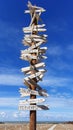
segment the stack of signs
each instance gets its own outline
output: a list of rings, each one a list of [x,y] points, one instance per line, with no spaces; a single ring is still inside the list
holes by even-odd
[[[45,11],[44,9],[40,7],[34,6],[29,2],[28,1],[28,6],[29,10],[26,10],[25,13],[30,13],[31,17],[31,21],[29,27],[27,27],[23,28],[23,32],[25,33],[25,36],[23,40],[23,45],[28,46],[30,46],[27,49],[23,50],[21,50],[21,54],[20,58],[23,60],[29,61],[30,65],[31,66],[25,67],[24,66],[21,70],[24,74],[25,72],[26,77],[24,79],[24,83],[28,88],[29,89],[20,88],[19,93],[20,91],[21,97],[23,97],[33,95],[38,95],[47,97],[48,96],[47,92],[40,87],[37,83],[43,78],[44,74],[47,71],[43,68],[45,67],[45,63],[40,61],[43,61],[41,60],[48,58],[45,55],[45,53],[47,49],[47,47],[39,47],[42,45],[46,42],[47,35],[41,33],[46,31],[47,30],[43,27],[45,27],[45,24],[38,24],[38,22],[40,18],[41,13]],[[46,100],[43,98],[36,98],[38,99],[34,99],[20,100],[19,103],[19,110],[47,110],[49,109],[47,105],[36,105],[36,104],[44,102]],[[31,84],[32,85],[36,87],[36,90],[32,90],[31,88]],[[33,59],[35,61],[37,62],[34,64],[31,63]],[[34,24],[35,21],[37,21],[37,24]],[[36,80],[36,81],[34,80],[35,78]]]

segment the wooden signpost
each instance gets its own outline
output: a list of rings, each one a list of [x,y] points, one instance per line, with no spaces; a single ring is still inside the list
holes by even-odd
[[[45,45],[43,44],[47,42],[46,41],[47,35],[43,34],[42,33],[46,31],[45,26],[45,24],[40,24],[38,23],[40,18],[41,13],[45,11],[45,9],[40,7],[34,6],[29,2],[28,3],[28,9],[30,10],[26,10],[25,13],[29,13],[31,15],[31,19],[30,24],[28,27],[24,27],[23,30],[23,31],[25,34],[25,36],[23,40],[22,41],[23,45],[28,46],[28,48],[24,50],[21,50],[21,54],[20,58],[23,60],[29,61],[30,65],[31,66],[25,67],[24,67],[20,70],[27,76],[24,79],[24,83],[28,88],[29,89],[20,88],[19,93],[20,91],[21,97],[25,98],[25,96],[30,96],[30,99],[28,99],[24,100],[24,99],[19,101],[19,110],[30,110],[30,130],[36,130],[36,110],[47,110],[49,109],[47,105],[37,105],[37,103],[41,103],[45,101],[45,99],[43,98],[36,98],[36,96],[40,96],[47,97],[48,95],[46,91],[38,85],[38,82],[41,81],[46,71],[44,68],[45,67],[45,63],[40,61],[43,59],[44,59],[48,58],[44,55],[47,49],[47,47],[40,47],[41,45]],[[41,68],[43,69],[40,69]]]

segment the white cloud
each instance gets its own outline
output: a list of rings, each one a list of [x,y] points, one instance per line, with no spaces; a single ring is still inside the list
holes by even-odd
[[[65,98],[64,96],[60,97],[58,95],[56,96],[51,96],[51,95],[47,98],[46,99],[46,100],[44,104],[48,104],[50,109],[49,113],[52,112],[56,112],[60,113],[58,112],[63,113],[61,112],[68,113],[72,113],[73,116],[73,98]]]
[[[17,39],[17,37],[19,30],[11,25],[7,22],[0,19],[0,37],[3,42],[4,39],[4,44],[11,46],[13,46],[13,44],[10,44],[9,41],[14,41],[14,42],[20,38],[18,37]],[[5,42],[6,39],[8,42]],[[17,42],[15,45],[16,47]]]
[[[0,107],[14,107],[18,105],[19,98],[18,100],[18,98],[14,98],[8,97],[10,98],[0,98]]]
[[[0,74],[11,74],[11,75],[15,74],[15,75],[20,72],[20,70],[16,68],[11,67],[13,66],[7,66],[3,65],[1,66],[0,67]]]
[[[73,104],[73,99],[71,98],[68,99],[64,97],[53,96],[49,96],[44,103],[44,105],[47,104],[49,105],[50,110],[46,111],[39,111],[37,112],[37,116],[38,120],[60,120],[73,119],[73,106],[72,108]],[[2,110],[4,110],[4,113],[3,111],[1,112],[0,113],[0,119],[2,119],[2,117],[5,117],[5,119],[16,120],[22,120],[22,119],[26,121],[26,117],[28,121],[29,119],[29,111],[20,111],[18,110],[18,105],[19,99],[17,98],[1,98],[0,101],[0,109],[2,106]],[[11,109],[11,107],[13,108],[13,106],[17,106],[15,109]],[[8,107],[7,108],[7,109],[4,108]],[[10,104],[10,109],[9,107]]]
[[[0,111],[0,117],[4,118],[6,116],[6,112],[2,111],[1,113]]]
[[[47,52],[49,55],[54,56],[59,56],[63,54],[63,48],[62,50],[61,46],[55,45],[53,46],[49,46],[49,48]]]
[[[21,75],[16,73],[16,71],[14,74],[14,70],[10,72],[10,70],[7,70],[11,73],[1,74],[0,75],[0,84],[3,85],[7,85],[16,86],[14,85],[18,86],[21,85],[19,86],[23,86],[23,78],[24,78],[23,74]],[[60,87],[68,85],[68,83],[73,83],[72,79],[64,77],[65,78],[61,77],[53,76],[48,75],[48,72],[46,76],[47,77],[44,77],[42,82],[39,82],[40,84],[41,85],[49,87],[47,86],[53,86]]]
[[[40,82],[40,85],[46,86],[49,87],[47,86],[60,87],[66,86],[70,83],[73,83],[73,80],[69,78],[64,78],[66,77],[62,78],[64,77],[51,76],[47,75],[47,77],[42,80],[44,81]]]
[[[18,114],[16,113],[14,113],[13,116],[14,118],[18,118]]]
[[[19,86],[20,84],[20,86],[23,85],[23,77],[19,75],[13,74],[1,74],[0,77],[0,84],[3,85],[10,85],[14,86],[15,85]]]
[[[57,92],[56,88],[51,88],[50,92],[53,93],[57,93]]]
[[[69,45],[63,47],[63,46],[57,44],[56,46],[55,43],[52,43],[52,47],[51,45],[49,45],[49,49],[47,50],[47,54],[50,58],[49,63],[49,70],[51,68],[54,70],[52,71],[58,70],[59,71],[63,71],[64,73],[65,70],[70,71],[71,70],[72,71],[73,70],[72,67],[71,61],[70,64],[68,61],[72,60],[73,45],[73,44],[69,44]],[[64,56],[64,60],[63,58]],[[51,65],[50,63],[51,61]]]
[[[66,121],[73,120],[73,114],[72,114],[69,112],[65,112],[61,111],[63,112],[52,112],[44,113],[43,115],[46,120],[51,121],[65,121],[68,120]]]
[[[13,115],[14,118],[23,118],[27,117],[28,119],[29,115],[29,112],[27,111],[21,111],[17,112],[14,112]]]
[[[69,44],[67,47],[68,50],[73,51],[73,44]]]
[[[62,18],[58,18],[56,22],[54,19],[54,23],[51,22],[50,24],[50,21],[48,26],[50,31],[55,32],[53,33],[57,33],[61,32],[61,33],[65,31],[67,31],[68,27],[67,21],[66,21]]]

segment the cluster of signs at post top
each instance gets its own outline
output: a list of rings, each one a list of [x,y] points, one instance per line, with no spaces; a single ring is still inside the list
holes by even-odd
[[[29,2],[28,1],[28,6],[29,10],[26,10],[25,13],[30,13],[31,17],[31,21],[29,27],[27,27],[23,28],[23,32],[25,33],[25,36],[22,42],[23,42],[23,45],[28,46],[29,46],[29,48],[24,50],[21,50],[21,57],[19,57],[23,60],[25,60],[31,62],[32,60],[36,60],[38,62],[33,65],[31,64],[30,66],[22,68],[21,71],[25,73],[26,77],[24,79],[24,83],[28,88],[29,89],[20,88],[19,93],[20,91],[21,97],[23,97],[33,95],[39,95],[45,97],[49,96],[48,95],[45,89],[44,91],[43,88],[40,87],[37,83],[41,80],[42,80],[43,77],[45,72],[46,72],[46,69],[44,69],[45,65],[45,63],[40,61],[43,59],[44,59],[48,58],[44,55],[47,49],[47,47],[40,47],[43,43],[47,43],[46,42],[47,35],[43,34],[40,34],[41,31],[41,33],[46,31],[45,26],[45,24],[40,24],[38,25],[34,24],[35,20],[36,20],[37,24],[40,18],[41,13],[45,11],[46,10],[40,7],[34,6]],[[35,105],[33,104],[40,103],[41,103],[45,101],[45,99],[43,98],[38,98],[36,99],[32,99],[20,100],[19,103],[19,110],[47,110],[49,109],[47,105]],[[32,84],[33,85],[36,87],[36,90],[34,90],[30,89]],[[35,77],[36,81],[34,79]]]

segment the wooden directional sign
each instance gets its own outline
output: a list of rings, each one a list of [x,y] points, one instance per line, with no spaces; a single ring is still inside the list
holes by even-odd
[[[33,59],[37,59],[38,57],[37,56],[33,56],[30,54],[22,54],[20,58],[23,60],[25,60],[29,61]]]
[[[28,51],[31,51],[37,47],[44,43],[45,42],[42,42],[41,40],[38,42],[34,45],[33,45],[27,49],[25,49],[26,53]],[[27,43],[31,44],[29,42],[26,42]],[[24,43],[26,45],[25,42]],[[25,41],[25,40],[24,39],[24,41]]]
[[[27,49],[24,50],[26,51],[30,51],[34,49],[42,44],[42,41],[39,42],[34,45],[33,45]]]
[[[37,30],[37,29],[41,30],[45,30],[43,27],[46,25],[44,24],[42,25],[35,25],[27,27],[23,27],[24,32],[25,31],[29,30],[27,31],[31,30],[29,31],[33,30]]]
[[[49,110],[48,106],[42,105],[19,105],[19,110]]]
[[[37,38],[42,39],[46,39],[47,35],[46,34],[40,35],[36,35],[30,34],[32,35],[26,34],[24,38],[32,38],[30,39],[34,38],[39,39]]]
[[[30,6],[29,10],[25,10],[25,13],[30,13],[31,15],[31,10],[35,10],[35,14],[36,13],[47,11],[45,9],[40,7],[38,8],[37,9],[35,5],[35,9],[34,6]]]
[[[31,12],[31,10],[36,11],[38,10],[45,11],[45,9],[41,7],[35,6],[32,5],[30,1],[28,1],[28,6],[29,10],[28,11],[30,10]],[[27,11],[26,13],[28,13]]]
[[[27,51],[29,50],[24,51],[26,50],[21,50],[21,55],[23,55],[24,53],[25,56],[32,53],[37,53],[39,56],[39,53],[45,53],[47,49],[47,47],[42,47],[40,48]]]
[[[41,28],[45,26],[45,24],[40,24],[42,25],[36,25],[33,27],[39,27],[37,28],[41,27]]]
[[[38,28],[42,28],[46,25],[44,24],[40,25],[34,25],[27,27],[22,28],[25,30],[28,30],[34,28],[34,29]]]
[[[49,96],[46,91],[41,88],[36,82],[31,79],[29,79],[30,84],[34,85],[34,87],[35,85],[38,90],[39,95],[42,96],[47,96],[45,97]],[[31,87],[29,86],[28,86],[29,88]],[[26,82],[27,82],[27,81],[26,80]],[[27,84],[26,85],[27,87]]]
[[[46,91],[42,89],[43,90],[39,90],[38,92],[40,96],[44,96],[48,97],[49,96],[47,92]]]
[[[43,90],[42,90],[34,91],[36,90],[26,89],[20,88],[19,93],[20,91],[21,97],[30,96],[30,94],[35,95],[46,96],[47,98],[48,94]]]
[[[38,38],[30,38],[32,37],[29,38],[25,37],[24,42],[25,40],[25,45],[27,40],[29,44],[30,43],[31,46],[31,43],[34,39],[34,42],[40,42],[41,41],[43,43],[47,42],[46,41],[46,39]]]
[[[24,105],[22,104],[34,103],[41,103],[45,101],[45,99],[43,98],[39,98],[35,99],[31,99],[21,100],[20,99],[19,104]]]
[[[30,54],[22,54],[20,58],[23,60],[25,60],[29,61],[33,59],[39,59],[39,57],[45,59],[48,57],[44,56],[39,56],[35,55],[37,56],[33,56]]]
[[[41,78],[40,77],[41,74],[42,76],[43,72],[38,72],[36,73],[31,75],[25,78],[24,79],[28,81],[30,77],[31,80],[32,79],[37,77]]]
[[[30,32],[35,31],[38,32],[36,31],[43,32],[47,30],[43,28],[26,28],[28,29],[23,28],[23,32],[26,33],[32,33]]]
[[[44,12],[46,10],[44,8],[36,6],[33,6],[29,0],[28,2],[28,6],[29,10],[26,10],[25,13],[33,13],[31,11],[31,10],[33,11],[40,12],[37,10],[41,10],[39,11]],[[31,12],[29,12],[29,11],[30,11]]]
[[[46,10],[42,9],[39,9],[34,11],[38,13],[39,12],[44,12]],[[30,10],[25,10],[25,13],[31,13]]]
[[[40,56],[42,57],[40,58],[47,59],[47,56]]]
[[[42,90],[42,88],[33,80],[29,78],[29,82],[33,85],[35,85],[36,88],[40,90]]]
[[[45,35],[35,35],[31,34],[30,36],[30,34],[26,34],[24,38],[24,39],[28,38],[29,39],[37,39],[46,40],[47,36],[48,35],[43,34]]]
[[[38,91],[27,89],[20,88],[19,93],[20,91],[21,97],[28,96],[30,96],[30,94],[37,95],[39,95]]]
[[[39,63],[35,65],[34,66],[33,68],[32,66],[28,67],[25,67],[21,69],[21,71],[26,73],[27,72],[31,70],[31,69],[34,70],[34,67],[37,68],[44,67],[45,67],[45,63],[44,62],[40,62],[42,63]]]
[[[45,72],[47,71],[44,69],[39,69],[38,72],[46,73]],[[27,71],[26,74],[31,74],[31,69],[28,73]],[[36,72],[34,69],[33,72]]]
[[[43,42],[41,41],[39,42],[34,45],[33,45],[27,49],[25,49],[26,53],[28,51],[30,51],[41,45]],[[24,41],[25,46],[26,44],[25,43]],[[28,42],[26,42],[26,43],[30,43]]]
[[[49,48],[45,47],[43,47],[39,49],[47,50]]]

